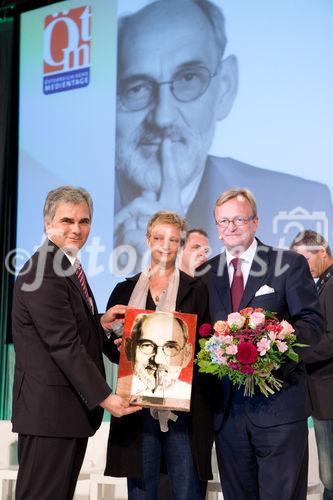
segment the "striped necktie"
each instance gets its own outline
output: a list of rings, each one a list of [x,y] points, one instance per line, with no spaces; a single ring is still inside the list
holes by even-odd
[[[77,258],[74,263],[75,273],[80,283],[83,292],[85,297],[90,304],[90,299],[87,287],[87,284],[84,272],[81,264],[79,260]]]

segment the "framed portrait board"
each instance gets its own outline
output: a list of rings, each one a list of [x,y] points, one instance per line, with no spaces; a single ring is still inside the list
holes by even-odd
[[[193,372],[197,316],[193,314],[174,312],[166,312],[128,308],[125,315],[123,340],[121,350],[116,393],[124,398],[129,399],[131,404],[161,409],[172,409],[186,411],[190,411],[190,406]]]

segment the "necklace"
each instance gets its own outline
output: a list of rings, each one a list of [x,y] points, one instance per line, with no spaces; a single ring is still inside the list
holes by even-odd
[[[166,289],[163,289],[160,295],[156,295],[154,299],[156,303],[158,303],[161,297],[166,293]]]

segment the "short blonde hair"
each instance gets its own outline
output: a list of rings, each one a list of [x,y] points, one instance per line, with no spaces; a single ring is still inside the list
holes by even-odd
[[[188,228],[187,221],[177,213],[173,211],[159,211],[152,216],[148,222],[147,226],[146,235],[148,239],[151,235],[151,232],[154,225],[159,224],[169,224],[177,227],[180,231],[181,242],[185,240],[186,235]]]
[[[235,198],[241,197],[248,201],[251,207],[253,212],[253,216],[256,217],[257,215],[257,207],[255,198],[251,191],[245,188],[240,188],[238,189],[230,189],[222,193],[221,194],[216,201],[214,209],[214,218],[215,216],[215,208],[222,205],[228,201]]]

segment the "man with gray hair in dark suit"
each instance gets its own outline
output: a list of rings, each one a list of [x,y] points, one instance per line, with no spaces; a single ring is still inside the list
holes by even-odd
[[[86,189],[63,186],[49,192],[44,205],[44,225],[47,239],[26,263],[19,273],[14,287],[12,317],[13,340],[15,349],[15,365],[13,395],[13,432],[18,432],[18,452],[19,468],[16,489],[16,500],[70,500],[73,496],[77,480],[83,461],[89,436],[93,435],[101,424],[104,409],[113,415],[119,417],[138,411],[138,406],[129,406],[129,402],[112,392],[106,381],[102,356],[102,346],[108,344],[102,328],[109,331],[115,319],[126,311],[122,305],[115,305],[100,317],[92,291],[77,257],[80,250],[86,242],[90,232],[93,212],[93,201]]]
[[[324,486],[324,500],[333,500],[333,402],[332,398],[333,380],[333,257],[329,246],[325,238],[320,234],[311,230],[304,230],[297,234],[289,247],[306,258],[313,278],[317,279],[316,285],[319,296],[320,305],[325,324],[320,343],[316,347],[316,352],[320,353],[321,361],[307,365],[310,393],[313,407],[312,414],[318,451],[320,478]]]

